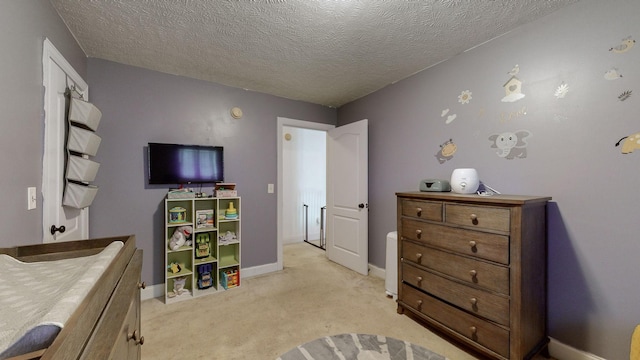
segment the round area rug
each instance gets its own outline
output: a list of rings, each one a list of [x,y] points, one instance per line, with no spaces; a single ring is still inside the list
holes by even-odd
[[[350,334],[342,334],[319,338],[310,342],[297,346],[279,357],[277,360],[446,360],[446,358],[427,349],[417,345],[404,341],[379,335],[357,334]]]

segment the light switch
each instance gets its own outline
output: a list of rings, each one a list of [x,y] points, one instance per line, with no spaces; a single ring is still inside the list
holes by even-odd
[[[36,187],[28,187],[28,205],[27,209],[29,210],[34,209],[37,207],[37,202]]]
[[[268,193],[274,193],[274,184],[268,184]]]

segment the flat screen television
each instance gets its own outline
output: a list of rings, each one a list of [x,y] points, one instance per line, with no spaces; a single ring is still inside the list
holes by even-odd
[[[149,184],[188,184],[192,183],[199,184],[224,182],[223,152],[223,147],[217,146],[186,145],[182,144],[153,143],[148,143],[148,176]]]

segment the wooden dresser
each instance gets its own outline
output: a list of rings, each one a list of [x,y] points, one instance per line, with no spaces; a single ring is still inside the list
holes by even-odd
[[[497,359],[528,359],[546,347],[548,340],[546,329],[547,307],[547,276],[546,205],[550,197],[503,195],[486,196],[428,192],[397,192],[398,224],[398,285],[398,314],[408,311],[430,325],[437,331],[465,345],[484,356]]]

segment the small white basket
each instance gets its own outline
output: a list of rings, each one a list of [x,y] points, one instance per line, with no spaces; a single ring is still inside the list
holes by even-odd
[[[83,157],[71,155],[68,162],[67,167],[67,173],[66,175],[67,179],[79,181],[84,182],[90,182],[94,180],[100,165],[99,163],[83,158]]]
[[[93,133],[92,131],[87,130],[74,126],[70,126],[68,142],[67,147],[69,150],[88,155],[95,156],[97,152],[101,142],[101,138]]]
[[[79,209],[85,208],[91,205],[96,195],[98,190],[98,186],[90,185],[83,185],[69,182],[66,186],[64,195],[63,200],[63,205]]]
[[[81,124],[94,131],[98,128],[102,114],[100,110],[96,106],[89,102],[84,101],[79,99],[73,98],[71,101],[70,111],[69,116],[69,120],[76,123]]]

